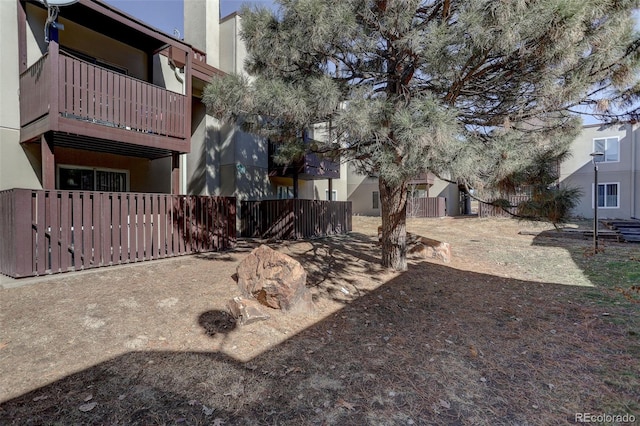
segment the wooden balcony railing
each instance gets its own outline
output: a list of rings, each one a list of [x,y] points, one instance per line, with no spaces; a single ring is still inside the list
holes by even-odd
[[[182,95],[60,53],[56,52],[52,55],[46,54],[20,76],[20,86],[21,100],[20,104],[21,126],[26,126],[49,114],[54,114],[58,117],[122,129],[181,139],[186,139],[186,125],[187,97]]]
[[[288,165],[281,165],[276,163],[273,158],[276,152],[277,148],[274,143],[269,143],[269,158],[268,167],[270,176],[279,177],[291,177],[297,174],[299,178],[304,180],[315,179],[340,179],[340,165],[339,161],[333,161],[327,158],[322,158],[317,154],[310,152],[305,154],[299,161],[295,161]]]
[[[205,63],[206,63],[206,54],[205,52],[195,48],[193,48],[193,54],[194,62]]]
[[[20,120],[21,128],[39,119],[48,114],[51,94],[51,61],[48,54],[46,54],[24,72],[20,77]]]

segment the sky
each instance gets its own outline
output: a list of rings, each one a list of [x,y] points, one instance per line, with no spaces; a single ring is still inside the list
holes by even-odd
[[[178,30],[181,35],[184,34],[183,13],[183,0],[103,0],[107,3],[123,11],[168,34],[174,34],[174,30]],[[224,0],[220,0],[221,12],[221,17],[224,17],[240,9],[243,4],[248,4],[263,5],[268,7],[272,6],[273,2],[269,1]]]

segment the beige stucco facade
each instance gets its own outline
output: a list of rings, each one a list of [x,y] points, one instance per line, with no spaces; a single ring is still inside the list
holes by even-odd
[[[594,184],[595,172],[591,154],[603,147],[596,145],[596,141],[609,140],[607,150],[607,161],[598,162],[598,184],[609,198],[598,209],[598,217],[622,219],[636,218],[640,216],[640,177],[638,170],[640,163],[640,124],[626,124],[604,125],[597,124],[583,127],[581,134],[573,143],[571,147],[571,157],[560,165],[560,183],[566,187],[577,187],[583,192],[579,205],[573,210],[572,215],[579,217],[590,218],[594,217]]]
[[[187,192],[206,195],[234,196],[241,200],[258,200],[292,196],[293,178],[270,176],[269,165],[269,149],[268,142],[265,138],[243,131],[237,126],[226,123],[221,123],[213,117],[207,114],[200,97],[194,97],[193,102],[192,141],[191,152],[185,156]],[[221,19],[219,17],[219,0],[192,0],[184,3],[185,40],[207,53],[207,62],[217,67],[223,72],[244,74],[244,64],[247,54],[245,46],[240,37],[242,21],[240,16],[235,13]],[[307,180],[299,179],[298,184],[298,197],[305,199],[325,199],[325,191],[328,186],[327,180]]]
[[[37,172],[33,170],[32,163],[37,160],[34,155],[20,145],[20,111],[18,107],[19,103],[19,68],[17,3],[12,1],[0,1],[0,50],[3,56],[3,62],[0,68],[0,126],[0,190],[17,187],[32,189],[37,189],[41,188]]]

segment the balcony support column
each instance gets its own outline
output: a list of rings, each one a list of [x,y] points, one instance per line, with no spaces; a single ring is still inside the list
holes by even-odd
[[[179,153],[174,152],[172,155],[172,159],[171,182],[171,193],[176,195],[180,193],[180,157]]]
[[[297,166],[294,166],[293,185],[293,197],[294,199],[298,199],[299,182]]]
[[[59,105],[59,79],[60,71],[59,73],[60,63],[59,65],[60,57],[59,46],[56,39],[49,40],[48,49],[49,58],[51,66],[49,76],[50,82],[49,91],[50,89],[49,97],[50,101],[49,106],[49,115],[50,129],[56,131],[58,130],[60,106]]]
[[[47,134],[42,134],[40,139],[41,155],[42,179],[42,186],[44,190],[55,190],[55,159],[52,139],[51,136],[47,137]]]
[[[19,66],[19,73],[22,74],[27,68],[27,45],[26,32],[27,20],[24,1],[20,1],[17,5],[18,17],[17,15],[18,23],[18,44]]]

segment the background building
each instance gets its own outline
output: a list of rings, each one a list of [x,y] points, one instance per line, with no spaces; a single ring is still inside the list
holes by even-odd
[[[584,126],[581,134],[571,145],[571,157],[560,165],[560,181],[562,185],[581,188],[582,192],[580,203],[572,212],[574,216],[592,218],[594,214],[594,165],[590,154],[597,151],[605,153],[598,163],[598,186],[599,196],[598,217],[603,218],[627,219],[640,217],[640,177],[638,170],[640,163],[640,124],[626,124],[603,125],[599,124]]]

